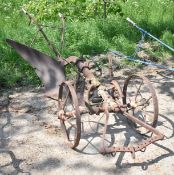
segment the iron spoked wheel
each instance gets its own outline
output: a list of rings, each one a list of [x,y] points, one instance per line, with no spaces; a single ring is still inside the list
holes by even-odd
[[[124,95],[123,99],[123,103],[127,105],[127,112],[131,113],[134,116],[148,124],[152,126],[152,127],[156,127],[158,116],[158,103],[156,94],[154,89],[148,78],[145,77],[141,75],[130,75],[126,81],[125,81],[123,89],[123,95]],[[148,133],[148,131],[143,127],[137,124],[134,124],[134,126],[139,133],[144,134]]]
[[[80,112],[79,108],[78,99],[74,88],[71,82],[64,82],[60,85],[59,89],[58,98],[58,109],[59,107],[58,117],[60,120],[61,126],[67,138],[68,144],[71,148],[76,148],[78,145],[80,140],[81,134],[81,123]]]

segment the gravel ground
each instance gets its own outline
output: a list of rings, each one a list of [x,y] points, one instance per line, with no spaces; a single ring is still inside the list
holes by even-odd
[[[56,102],[45,97],[44,96],[41,89],[24,88],[4,93],[0,98],[0,174],[30,174],[37,175],[41,174],[45,175],[64,174],[95,174],[99,175],[112,174],[141,174],[145,175],[148,174],[173,175],[174,169],[174,102],[174,81],[173,76],[167,76],[151,69],[147,69],[142,71],[148,75],[156,91],[159,103],[159,119],[157,128],[166,136],[164,140],[155,143],[148,146],[145,152],[137,152],[134,160],[130,153],[118,153],[114,156],[109,155],[105,156],[101,155],[98,151],[99,137],[97,133],[87,127],[84,129],[79,147],[75,150],[70,149],[65,143],[64,137],[56,114],[57,112],[57,106]],[[111,135],[118,143],[127,144],[132,140],[139,137],[139,135],[133,131],[124,118],[116,115],[115,126],[114,125],[116,134]],[[118,78],[121,85],[123,85],[123,80],[125,77],[126,71],[114,73]],[[83,120],[83,124],[87,126],[90,124],[88,116],[84,116]],[[91,116],[91,117],[95,120],[95,116]],[[96,126],[90,127],[95,129]]]

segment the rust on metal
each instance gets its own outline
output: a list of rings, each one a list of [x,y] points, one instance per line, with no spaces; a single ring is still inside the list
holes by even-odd
[[[80,140],[81,130],[81,123],[80,112],[79,108],[78,99],[75,91],[73,87],[73,83],[72,82],[68,82],[64,81],[60,86],[58,96],[58,100],[59,114],[58,114],[60,119],[61,125],[67,138],[69,146],[72,148],[74,148],[78,146]],[[76,131],[71,131],[74,132],[73,138],[70,138],[70,131],[67,130],[67,128],[66,124],[70,118],[71,120],[72,118],[73,117],[75,121],[74,122],[71,126]],[[69,100],[72,102],[71,110],[68,115],[66,112],[71,109],[66,108],[66,106]],[[65,92],[66,94],[62,93]],[[71,117],[66,117],[69,116]],[[60,112],[61,110],[61,114]]]
[[[113,70],[112,66],[113,62],[112,59],[113,61],[112,56],[112,54],[109,54],[108,57],[108,62],[109,72],[110,78],[113,78]]]
[[[153,104],[152,109],[153,107],[153,114],[152,114],[153,116],[152,117],[153,119],[151,123],[151,126],[156,127],[157,122],[158,118],[158,102],[156,94],[154,89],[148,78],[142,75],[132,75],[128,77],[124,84],[123,91],[123,96],[124,96],[123,100],[124,104],[125,104],[129,103],[127,101],[128,97],[127,99],[127,91],[129,86],[128,86],[130,81],[133,79],[137,78],[137,77],[141,79],[143,83],[144,82],[146,84],[149,89],[149,91],[150,91]],[[139,89],[137,89],[137,92],[141,90]],[[136,92],[135,97],[136,99],[137,94]],[[140,86],[142,85],[141,83]]]
[[[155,91],[150,82],[147,78],[142,75],[133,75],[129,76],[124,85],[123,91],[116,80],[112,80],[109,84],[105,84],[101,83],[94,75],[90,69],[87,62],[83,60],[75,60],[74,63],[76,63],[78,69],[85,79],[86,85],[85,89],[86,89],[82,95],[85,102],[85,106],[78,106],[78,114],[76,118],[76,108],[69,111],[64,110],[63,113],[63,117],[61,117],[62,114],[58,114],[58,118],[66,123],[68,119],[74,118],[77,120],[79,116],[86,113],[91,114],[96,114],[105,113],[105,124],[101,141],[100,152],[104,154],[118,152],[128,152],[132,153],[132,156],[135,157],[135,152],[140,151],[144,151],[147,146],[155,142],[164,138],[163,134],[162,134],[155,128],[158,116],[158,105],[156,96]],[[153,137],[147,139],[143,139],[141,142],[134,146],[126,146],[128,147],[123,146],[115,147],[116,146],[107,147],[104,142],[105,142],[106,133],[108,124],[109,116],[110,118],[110,113],[114,113],[116,112],[120,112],[131,121],[139,126],[143,127],[149,132],[153,133]],[[153,118],[149,124],[147,119],[142,120],[136,113],[136,110],[142,110],[147,117],[147,113],[145,110],[152,102],[152,112],[148,115]],[[128,88],[133,85],[135,87],[135,92],[133,96],[134,101],[128,102],[127,98],[129,98]],[[142,96],[141,91],[142,86],[143,88],[143,93],[146,89],[148,96],[146,93],[146,98]],[[80,124],[78,126],[76,121],[75,125],[76,129],[81,127]],[[68,96],[71,98],[75,97],[78,95],[76,94]],[[80,135],[76,141],[78,144],[79,142]],[[64,127],[66,133],[70,131]],[[133,115],[129,112],[133,110]],[[61,95],[63,92],[58,91]],[[133,84],[130,84],[133,79]],[[62,83],[61,88],[64,83]],[[75,86],[70,87],[74,88]],[[69,139],[69,136],[66,137]],[[72,146],[75,148],[75,145]],[[62,95],[61,98],[62,101]]]
[[[44,85],[46,93],[46,95],[55,99],[56,97],[57,99],[57,88],[65,79],[64,66],[59,62],[45,54],[37,50],[9,39],[6,39],[7,43],[16,49],[16,50],[19,54],[19,55],[23,57],[25,61],[27,61],[35,70],[38,76],[41,80]]]
[[[164,136],[156,128],[158,117],[158,100],[154,89],[148,78],[142,75],[130,75],[126,80],[122,89],[116,80],[112,80],[108,83],[104,83],[99,81],[91,70],[90,62],[85,60],[79,59],[75,56],[71,56],[64,60],[59,54],[56,61],[47,55],[32,48],[8,39],[7,43],[14,47],[19,54],[33,67],[45,86],[46,95],[58,101],[58,118],[60,122],[69,146],[74,149],[79,145],[81,136],[81,118],[82,114],[97,114],[103,113],[105,116],[105,122],[101,141],[100,152],[103,154],[118,152],[131,152],[134,159],[135,155],[135,152],[140,151],[144,152],[147,146],[159,140],[163,140]],[[141,134],[152,133],[153,137],[144,139],[136,145],[132,146],[111,146],[109,147],[105,145],[106,135],[108,126],[108,122],[110,117],[110,113],[118,113],[118,112],[125,116],[128,120],[134,124],[134,129]],[[79,77],[82,77],[84,86],[81,86],[78,81],[66,80],[65,71],[65,66],[72,63],[74,63],[77,67]],[[109,54],[109,61],[110,79],[113,75],[112,64],[112,56]],[[80,92],[77,88],[81,88]],[[141,130],[145,128],[145,132]]]

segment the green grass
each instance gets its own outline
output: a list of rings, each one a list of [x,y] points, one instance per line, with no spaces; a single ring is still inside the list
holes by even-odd
[[[95,19],[91,18],[84,20],[66,20],[65,46],[62,55],[65,57],[72,55],[80,56],[82,54],[90,56],[106,52],[110,49],[118,50],[126,54],[131,55],[133,54],[137,43],[141,37],[141,33],[138,31],[126,21],[126,17],[130,17],[134,21],[140,26],[154,35],[158,37],[171,46],[174,47],[174,1],[170,0],[138,0],[140,1],[130,0],[124,3],[120,0],[119,3],[119,7],[121,11],[109,14],[107,20],[97,17]],[[25,85],[38,85],[40,82],[32,68],[11,48],[6,44],[5,39],[10,38],[31,46],[48,54],[54,57],[54,54],[49,49],[46,43],[40,34],[36,35],[37,31],[34,25],[29,26],[27,17],[21,12],[19,10],[22,4],[28,1],[24,0],[16,0],[14,1],[10,0],[7,2],[1,0],[0,15],[0,88]],[[52,20],[48,20],[44,23],[52,23],[56,25],[56,29],[47,28],[45,31],[49,38],[55,43],[56,47],[60,50],[60,33],[59,29],[60,25],[59,21]],[[162,46],[159,46],[157,50],[153,53],[160,61],[165,59],[166,55],[171,55],[172,53]],[[153,43],[151,39],[147,37],[146,41]],[[35,41],[33,44],[32,42],[35,37]],[[130,64],[127,61],[126,64]]]

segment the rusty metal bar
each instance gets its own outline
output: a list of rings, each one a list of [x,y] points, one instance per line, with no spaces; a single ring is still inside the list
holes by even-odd
[[[36,19],[33,17],[34,16],[29,13],[23,8],[22,9],[22,10],[29,18],[38,28],[38,29],[41,33],[48,44],[50,48],[55,54],[55,55],[60,57],[61,59],[61,54],[56,50],[55,46],[51,43],[43,30],[43,27],[37,23]]]
[[[108,62],[109,72],[110,78],[113,78],[113,72],[112,63],[113,59],[112,58],[112,54],[109,54],[108,57]]]

